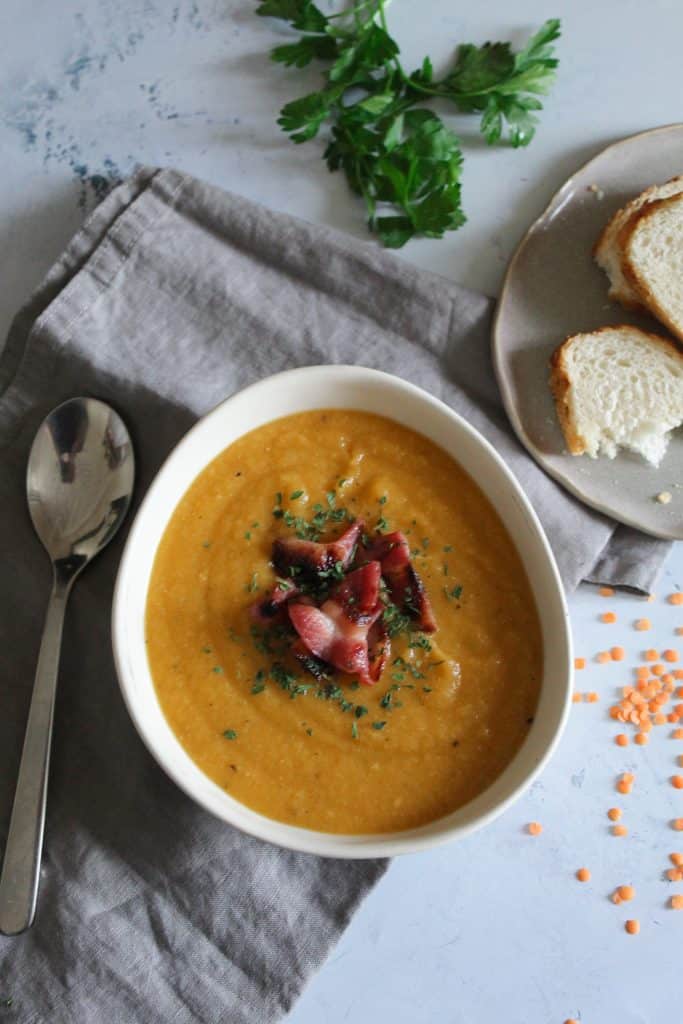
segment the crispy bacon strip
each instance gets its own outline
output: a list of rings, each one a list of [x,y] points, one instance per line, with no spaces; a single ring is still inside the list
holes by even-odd
[[[433,633],[437,627],[433,611],[422,581],[411,562],[409,545],[406,537],[400,530],[389,534],[376,536],[365,554],[367,558],[380,561],[382,574],[389,588],[392,600],[400,609],[415,620],[417,628],[426,633]]]
[[[278,572],[285,576],[289,575],[290,568],[295,567],[310,574],[330,570],[339,562],[344,570],[349,566],[364,525],[361,519],[355,521],[336,541],[322,543],[294,538],[280,538],[275,541],[273,547],[273,562]]]
[[[378,562],[370,562],[347,576],[320,608],[297,600],[287,605],[289,617],[301,641],[312,656],[347,674],[358,675],[359,680],[366,685],[372,685],[379,677],[376,662],[370,663],[368,637],[372,625],[381,617],[383,606],[379,598],[380,566]]]
[[[379,561],[373,560],[350,573],[333,590],[331,597],[341,605],[346,616],[352,621],[366,621],[369,615],[374,617],[379,600],[379,590],[381,575],[381,566]]]

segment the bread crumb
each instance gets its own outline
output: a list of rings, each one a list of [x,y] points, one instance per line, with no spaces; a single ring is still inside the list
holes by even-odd
[[[656,495],[655,499],[658,503],[663,504],[667,504],[671,502],[672,498],[672,494],[668,491],[661,491]]]

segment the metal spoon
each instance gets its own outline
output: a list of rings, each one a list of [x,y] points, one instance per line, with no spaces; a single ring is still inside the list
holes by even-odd
[[[117,413],[104,403],[87,397],[67,400],[50,413],[37,432],[28,460],[27,491],[29,510],[35,530],[52,560],[53,584],[47,610],[0,881],[0,932],[10,936],[30,928],[35,914],[44,827],[49,759],[62,630],[66,604],[73,582],[87,564],[113,538],[129,507],[134,481],[134,459],[129,433]]]

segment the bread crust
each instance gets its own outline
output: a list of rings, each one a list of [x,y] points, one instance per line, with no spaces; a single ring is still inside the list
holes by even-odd
[[[566,352],[568,347],[577,336],[571,334],[554,351],[550,360],[550,387],[555,403],[556,412],[569,452],[573,455],[581,455],[585,453],[586,447],[584,438],[576,431],[569,407],[568,396],[571,389],[571,382],[566,365]]]
[[[611,247],[611,237],[615,226],[623,217],[623,223],[617,232],[612,244],[621,263],[624,251],[621,244],[621,235],[634,218],[651,203],[658,201],[656,194],[661,188],[675,183],[680,186],[680,192],[673,195],[678,195],[683,192],[683,175],[676,175],[661,184],[649,186],[614,213],[605,226],[592,248],[593,257],[600,267],[609,275],[606,264],[608,253]],[[608,293],[610,299],[617,301],[628,310],[641,313],[647,311],[645,304],[617,287],[611,281]],[[638,289],[632,286],[638,295]]]
[[[670,330],[679,342],[683,342],[683,326],[672,319],[665,308],[658,302],[647,282],[642,278],[632,260],[631,251],[633,236],[639,225],[669,205],[683,202],[683,193],[678,193],[668,197],[651,201],[633,215],[619,233],[619,245],[621,253],[621,266],[623,274],[633,289],[640,297],[645,308]]]
[[[571,380],[567,366],[567,354],[571,344],[581,337],[621,331],[634,332],[668,353],[673,353],[683,361],[683,354],[678,346],[673,340],[645,331],[629,323],[601,327],[589,332],[581,332],[568,336],[554,351],[549,362],[550,370],[550,387],[555,403],[558,418],[569,452],[573,455],[583,455],[586,451],[586,441],[578,432],[571,411],[568,398],[571,387]]]

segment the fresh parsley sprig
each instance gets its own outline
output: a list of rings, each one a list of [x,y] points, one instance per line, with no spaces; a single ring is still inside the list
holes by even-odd
[[[435,80],[431,60],[426,56],[420,68],[407,75],[399,60],[399,46],[388,33],[385,15],[386,0],[357,0],[338,14],[324,15],[311,0],[262,0],[256,13],[282,19],[302,35],[296,42],[278,46],[270,54],[274,61],[300,69],[317,60],[328,64],[322,89],[285,104],[277,123],[298,144],[314,138],[325,124],[330,125],[330,138],[324,154],[329,170],[343,170],[351,189],[365,200],[369,225],[386,247],[399,248],[415,235],[438,238],[466,222],[461,203],[460,172],[463,159],[458,138],[424,102],[436,97],[452,102],[458,111],[481,114],[480,129],[488,144],[498,143],[505,134],[513,147],[527,146],[533,137],[542,103],[538,98],[550,91],[558,64],[552,43],[560,36],[560,20],[549,19],[520,52],[514,53],[509,43],[464,44],[457,48],[454,61],[443,77]]]

